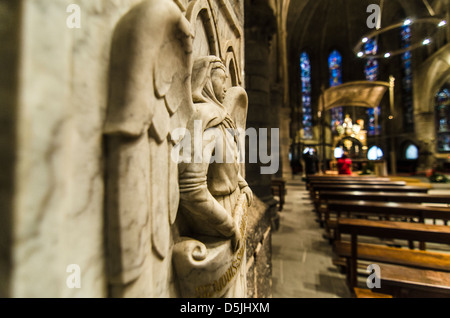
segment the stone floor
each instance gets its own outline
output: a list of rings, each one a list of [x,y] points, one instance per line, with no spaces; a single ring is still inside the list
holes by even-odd
[[[279,231],[272,233],[273,298],[343,298],[352,297],[345,282],[345,278],[332,263],[332,248],[328,241],[323,237],[324,231],[315,220],[316,216],[304,185],[299,176],[287,181],[287,190],[286,203],[281,214]]]

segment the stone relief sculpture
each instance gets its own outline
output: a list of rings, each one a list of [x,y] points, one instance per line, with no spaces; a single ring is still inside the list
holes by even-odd
[[[114,297],[162,297],[167,296],[202,297],[246,297],[245,238],[248,206],[252,201],[252,193],[242,176],[239,147],[243,145],[243,135],[237,135],[237,128],[245,129],[247,109],[247,94],[243,88],[235,87],[226,90],[227,71],[221,59],[215,56],[203,56],[193,61],[193,43],[192,26],[175,3],[169,0],[145,0],[134,7],[122,17],[116,27],[111,45],[109,95],[104,129],[105,141],[105,209],[106,255],[110,295]],[[175,150],[187,142],[201,149],[201,161],[197,160],[195,151],[186,154],[191,159],[180,163],[172,157]],[[179,128],[185,129],[185,133],[172,133]],[[200,144],[195,136],[199,130]]]
[[[180,10],[172,1],[146,0],[135,6],[119,21],[114,34],[111,46],[109,96],[107,114],[104,128],[106,161],[105,165],[106,195],[105,204],[107,261],[110,287],[112,296],[128,297],[149,297],[167,294],[162,288],[168,285],[171,262],[170,254],[173,243],[171,229],[176,219],[179,201],[177,162],[170,161],[170,153],[177,141],[172,140],[169,132],[178,127],[185,127],[193,112],[191,89],[192,53],[192,36],[189,23]]]
[[[174,248],[174,263],[183,297],[246,297],[245,264],[245,242],[247,207],[252,201],[252,192],[240,172],[241,168],[239,161],[239,146],[243,146],[238,137],[236,122],[241,125],[241,133],[244,129],[247,110],[247,96],[245,90],[239,87],[233,87],[226,91],[226,69],[221,60],[213,55],[195,59],[192,76],[192,92],[194,104],[194,114],[188,125],[190,149],[200,149],[200,158],[196,158],[195,151],[191,151],[188,160],[179,164],[180,210],[186,226]],[[200,139],[196,134],[201,133]]]

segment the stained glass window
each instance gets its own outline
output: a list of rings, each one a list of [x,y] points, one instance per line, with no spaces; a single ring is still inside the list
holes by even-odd
[[[337,159],[341,158],[344,153],[344,151],[342,147],[336,147],[334,151],[334,157]]]
[[[372,146],[369,150],[367,154],[367,158],[370,160],[378,160],[382,159],[384,154],[383,153],[382,149],[376,146]]]
[[[410,144],[406,149],[405,154],[405,158],[408,160],[417,160],[419,155],[419,152],[417,146],[413,145],[415,144]]]
[[[330,87],[336,86],[342,84],[342,58],[338,51],[336,50],[335,50],[330,54],[329,59],[330,81]]]
[[[372,81],[376,81],[378,77],[378,62],[376,58],[368,58],[366,62],[365,69],[365,74],[366,80]],[[378,49],[377,44],[377,40],[374,38],[370,38],[366,43],[364,49],[366,55],[373,55],[377,54]]]
[[[413,105],[412,96],[412,64],[412,56],[411,51],[406,51],[408,52],[403,53],[401,57],[403,65],[402,93],[403,104],[403,108],[405,127],[407,131],[413,131],[414,129]],[[406,25],[401,28],[401,43],[403,48],[408,48],[411,44],[411,29],[410,25]]]
[[[307,53],[303,52],[300,57],[301,75],[302,89],[303,121],[302,119],[304,134],[304,138],[309,139],[313,138],[312,119],[311,94],[311,66],[309,57]]]
[[[445,152],[450,152],[450,91],[449,87],[445,87],[438,92],[435,97],[435,109],[437,144],[437,151],[442,153]]]
[[[378,122],[378,126],[377,123],[376,117],[380,119],[380,108],[379,106],[375,108],[368,108],[367,112],[368,116],[369,119],[367,128],[367,132],[369,136],[372,136],[380,134],[381,126]]]
[[[329,56],[328,62],[330,75],[330,87],[336,86],[342,84],[342,58],[340,54],[337,50],[333,50]],[[343,116],[343,107],[337,107],[332,109],[331,110],[331,125],[334,132],[336,129],[337,125],[342,124],[344,119]]]
[[[381,130],[381,125],[377,124],[376,117],[380,118],[380,105],[376,108],[370,108],[367,110],[368,120],[368,128],[367,126],[368,135],[371,136],[379,134]],[[378,62],[376,58],[368,58],[365,67],[365,71],[364,69],[366,80],[371,81],[376,81],[378,77]],[[377,40],[375,38],[371,38],[365,43],[364,50],[366,55],[376,55],[378,50]]]

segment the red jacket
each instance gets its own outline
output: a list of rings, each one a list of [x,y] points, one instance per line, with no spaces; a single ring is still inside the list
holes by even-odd
[[[351,159],[347,158],[339,158],[337,164],[339,174],[350,175],[352,174],[351,169],[352,164]]]

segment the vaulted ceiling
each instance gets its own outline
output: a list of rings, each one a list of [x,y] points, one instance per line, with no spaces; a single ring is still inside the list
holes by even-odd
[[[343,57],[343,81],[364,80],[363,70],[365,61],[356,57],[353,49],[362,36],[372,31],[367,25],[367,19],[371,12],[367,13],[367,7],[371,4],[382,4],[382,16],[381,23],[382,27],[397,23],[408,17],[414,18],[431,16],[423,0],[295,0],[291,0],[287,18],[287,46],[290,80],[291,103],[294,96],[294,103],[298,105],[298,97],[299,79],[299,56],[302,51],[306,51],[310,56],[312,68],[312,92],[313,98],[319,94],[322,84],[327,88],[328,65],[327,59],[332,50],[337,49]],[[436,3],[448,0],[427,0],[431,5],[436,7]],[[388,72],[392,72],[391,66],[380,66]],[[385,74],[380,80],[388,80],[388,76]],[[400,39],[396,36],[395,41]]]
[[[382,27],[398,22],[407,17],[417,17],[430,16],[426,6],[422,0],[310,0],[291,0],[287,20],[288,44],[292,50],[297,50],[306,48],[317,49],[326,53],[331,47],[342,48],[342,51],[351,50],[362,35],[370,31],[366,25],[367,17],[371,14],[366,12],[368,5],[373,4],[382,4],[382,19],[381,23]]]

